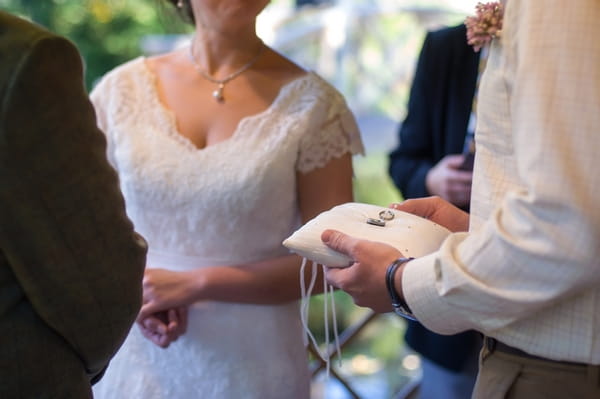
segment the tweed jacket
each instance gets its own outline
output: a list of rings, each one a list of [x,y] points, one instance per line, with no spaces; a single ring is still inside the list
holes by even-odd
[[[141,305],[141,284],[147,247],[143,238],[136,234],[126,214],[116,174],[107,162],[105,138],[96,126],[94,112],[84,88],[82,61],[73,44],[35,25],[0,11],[0,330],[4,336],[0,348],[0,398],[91,398],[91,384],[101,377],[102,372],[125,338]]]

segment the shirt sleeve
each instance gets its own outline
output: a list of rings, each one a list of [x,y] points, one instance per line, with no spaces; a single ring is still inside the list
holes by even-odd
[[[600,147],[600,67],[600,41],[590,39],[600,36],[600,4],[595,0],[581,1],[575,6],[566,0],[547,3],[510,0],[507,5],[501,42],[503,49],[499,65],[493,66],[503,68],[509,99],[506,111],[511,128],[506,137],[508,143],[496,142],[496,156],[513,161],[503,165],[496,160],[478,162],[479,167],[493,168],[482,172],[489,176],[490,192],[473,192],[484,203],[498,197],[481,223],[470,232],[451,235],[438,252],[409,263],[403,276],[403,288],[410,307],[423,324],[434,331],[448,334],[470,329],[488,332],[510,327],[546,310],[553,309],[600,285],[600,206],[600,176],[597,172],[597,152]],[[480,96],[496,96],[494,92],[482,91]],[[493,111],[499,114],[505,111],[499,108]],[[578,317],[568,313],[567,318]]]

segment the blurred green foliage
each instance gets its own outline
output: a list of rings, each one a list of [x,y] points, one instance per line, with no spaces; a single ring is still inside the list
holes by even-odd
[[[402,197],[400,192],[394,185],[391,179],[387,173],[388,163],[388,154],[383,152],[373,153],[366,157],[355,157],[353,161],[355,174],[355,178],[353,182],[353,186],[355,201],[360,202],[378,205],[386,207],[393,203],[402,201]]]
[[[165,0],[0,0],[0,8],[31,20],[58,34],[65,36],[77,45],[86,63],[86,82],[89,90],[95,80],[114,67],[141,54],[140,41],[142,37],[149,34],[182,33],[189,29],[185,23],[180,20],[170,5]]]

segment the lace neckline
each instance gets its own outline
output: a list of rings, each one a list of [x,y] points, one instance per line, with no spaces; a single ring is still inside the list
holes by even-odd
[[[240,131],[243,131],[243,126],[251,121],[268,117],[283,101],[288,93],[296,86],[302,82],[313,78],[314,72],[310,70],[298,77],[293,79],[281,86],[278,93],[272,103],[265,109],[255,114],[246,116],[240,119],[232,134],[228,139],[203,147],[198,147],[187,137],[180,132],[177,126],[177,119],[174,111],[161,101],[158,91],[157,84],[157,76],[149,67],[147,63],[147,58],[142,56],[138,59],[142,66],[142,77],[145,81],[143,86],[146,91],[146,99],[152,102],[153,109],[158,109],[157,117],[162,131],[169,137],[177,142],[189,151],[200,153],[215,148],[219,147],[233,141],[238,136]]]

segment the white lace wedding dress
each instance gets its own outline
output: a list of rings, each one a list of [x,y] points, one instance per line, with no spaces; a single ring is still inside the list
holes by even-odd
[[[296,171],[308,172],[343,154],[362,152],[362,143],[353,117],[340,94],[312,71],[285,85],[272,105],[262,113],[243,119],[231,139],[199,150],[177,131],[173,114],[159,102],[152,72],[147,68],[144,58],[138,58],[112,71],[103,78],[92,94],[100,125],[107,135],[109,159],[118,171],[130,218],[149,244],[147,266],[181,270],[207,266],[245,263],[287,254],[281,242],[300,226],[295,186]],[[100,382],[94,388],[95,399],[201,398],[206,399],[289,399],[309,397],[309,375],[306,350],[302,343],[302,331],[297,304],[266,306],[212,302],[201,302],[190,307],[188,332],[167,349],[159,348],[144,338],[135,325]]]

